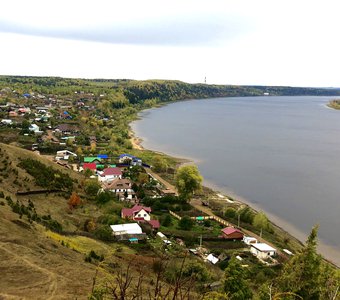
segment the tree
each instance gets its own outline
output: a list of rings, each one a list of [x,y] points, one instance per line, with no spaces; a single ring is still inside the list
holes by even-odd
[[[179,228],[183,230],[191,230],[194,225],[194,221],[189,217],[188,216],[184,216],[178,223]]]
[[[282,273],[278,279],[278,292],[290,292],[298,295],[306,300],[311,299],[321,299],[320,294],[321,289],[320,285],[321,279],[321,268],[322,258],[316,251],[318,226],[315,226],[312,230],[307,240],[304,248],[300,252],[293,256],[285,266]]]
[[[177,188],[180,195],[187,200],[190,200],[193,195],[195,191],[197,191],[201,189],[201,184],[203,180],[203,178],[200,174],[198,168],[194,165],[187,165],[179,168],[176,173],[175,177],[175,181],[176,187]]]
[[[172,220],[170,215],[168,214],[167,214],[162,218],[161,219],[161,225],[167,227],[172,225]]]
[[[246,275],[245,271],[234,256],[229,262],[228,266],[225,270],[224,290],[231,300],[246,300],[252,298],[252,292],[248,285],[246,279]]]
[[[101,187],[97,180],[88,180],[85,184],[85,185],[84,189],[86,193],[90,196],[91,196],[95,197],[98,193],[98,192]]]
[[[166,172],[166,171],[168,167],[166,160],[164,158],[157,156],[154,160],[153,165],[153,169],[157,172]]]
[[[70,197],[68,203],[68,204],[70,208],[70,209],[74,209],[75,208],[79,205],[80,205],[81,201],[79,196],[74,192],[73,192]]]
[[[255,215],[253,220],[253,224],[256,228],[266,230],[268,231],[271,230],[270,222],[269,221],[267,217],[264,212],[259,212],[259,213]]]

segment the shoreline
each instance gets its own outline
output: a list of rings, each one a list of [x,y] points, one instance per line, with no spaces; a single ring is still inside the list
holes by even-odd
[[[238,195],[232,191],[219,187],[212,182],[204,179],[203,185],[202,186],[211,190],[214,195],[218,197],[221,195],[226,199],[230,198],[240,205],[246,205],[256,212],[263,211],[268,217],[271,224],[289,237],[293,239],[302,246],[305,244],[308,234],[304,233],[293,225],[289,223],[272,213],[266,211],[261,207],[247,199]],[[129,127],[130,140],[133,148],[140,151],[146,151],[146,150],[171,157],[178,161],[178,166],[197,163],[194,158],[189,158],[179,157],[176,155],[165,153],[150,149],[146,149],[142,144],[144,140],[136,135],[131,126],[131,121]],[[336,250],[336,246],[330,245],[324,242],[322,239],[318,238],[318,244],[317,248],[322,257],[337,268],[340,268],[340,259],[337,259],[338,255]],[[320,252],[331,254],[329,256],[324,254]]]

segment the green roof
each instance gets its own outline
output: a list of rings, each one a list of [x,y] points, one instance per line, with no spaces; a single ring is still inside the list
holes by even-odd
[[[97,164],[97,169],[103,169],[105,166],[104,164]],[[109,166],[107,167],[112,167],[113,168],[117,166],[115,164],[111,164],[106,166]]]
[[[97,157],[84,157],[84,162],[87,163],[91,163],[95,161],[102,161]]]

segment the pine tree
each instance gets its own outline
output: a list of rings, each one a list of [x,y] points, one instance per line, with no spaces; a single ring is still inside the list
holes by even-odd
[[[246,300],[252,298],[252,292],[246,280],[246,275],[245,271],[236,259],[237,258],[232,258],[229,263],[227,268],[225,270],[225,274],[224,289],[225,293],[229,296],[231,300]]]
[[[315,226],[312,230],[307,240],[304,248],[292,258],[285,266],[281,275],[278,279],[278,288],[279,292],[290,292],[298,295],[305,300],[312,299],[310,300],[320,299],[321,287],[320,288],[321,274],[321,266],[322,258],[316,251],[318,226]]]

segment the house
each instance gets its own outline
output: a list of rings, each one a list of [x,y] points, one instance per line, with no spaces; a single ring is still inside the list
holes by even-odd
[[[17,117],[18,115],[19,114],[15,111],[10,111],[8,114],[9,117]]]
[[[257,239],[253,237],[248,236],[244,236],[243,238],[243,242],[248,245],[250,245],[256,243],[257,243]]]
[[[13,124],[13,121],[10,119],[3,119],[2,118],[1,123],[5,125],[9,125]]]
[[[233,227],[227,227],[223,229],[222,230],[222,237],[226,239],[233,239],[231,240],[238,239],[243,239],[243,233],[239,230]]]
[[[101,159],[98,157],[84,157],[84,163],[94,163],[98,164],[101,163]]]
[[[121,212],[121,216],[122,218],[126,218],[134,220],[143,220],[150,221],[151,219],[150,215],[151,211],[151,208],[137,205],[133,206],[135,207],[129,208],[123,208]]]
[[[160,228],[160,224],[159,220],[151,220],[147,222],[149,223],[147,224],[151,225],[152,229],[158,230]]]
[[[103,190],[108,190],[114,193],[118,196],[119,199],[124,200],[131,200],[135,197],[135,193],[133,189],[132,188],[132,184],[130,180],[128,179],[116,179],[111,182],[102,182],[102,186]]]
[[[115,168],[110,167],[103,170],[103,171],[99,173],[98,180],[101,182],[111,182],[116,179],[121,179],[122,177],[122,172],[119,168],[115,167]]]
[[[56,132],[60,132],[65,135],[75,134],[79,132],[79,128],[75,125],[71,124],[59,124],[55,129]]]
[[[31,124],[28,129],[29,131],[38,132],[39,130],[39,126],[35,124]]]
[[[130,234],[134,235],[143,234],[142,229],[137,223],[128,223],[130,224],[126,224],[110,225],[110,227],[113,231],[113,235],[117,236],[122,235]]]
[[[251,244],[251,248],[250,249],[251,253],[258,257],[260,259],[265,259],[267,258],[275,255],[277,250],[274,248],[264,243],[254,243],[256,244]]]
[[[94,163],[84,163],[83,165],[83,169],[85,172],[87,168],[88,169],[94,172],[96,172],[96,164]]]
[[[60,150],[62,151],[57,151],[57,153],[55,159],[58,160],[68,160],[70,156],[71,157],[77,157],[77,154],[74,153],[68,150]]]
[[[139,165],[137,166],[142,166],[142,161],[141,159],[130,154],[121,154],[119,157],[119,163],[128,163],[134,166]]]

